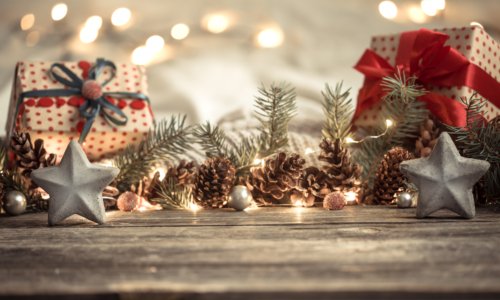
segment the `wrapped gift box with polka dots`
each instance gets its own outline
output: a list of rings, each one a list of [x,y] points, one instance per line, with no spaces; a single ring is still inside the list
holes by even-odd
[[[444,45],[454,48],[472,64],[474,64],[485,72],[493,81],[500,85],[500,45],[490,36],[486,32],[483,28],[475,26],[470,27],[439,29],[433,30],[443,33],[449,36]],[[371,42],[370,49],[386,61],[392,66],[395,66],[397,54],[401,47],[400,42],[401,34],[374,36]],[[358,127],[368,127],[384,124],[384,119],[382,121],[379,113],[381,109],[381,101],[380,101],[357,112],[357,114],[354,124]],[[467,86],[455,86],[447,87],[430,85],[424,87],[430,91],[438,93],[459,102],[462,97],[470,97],[475,91]],[[487,101],[483,108],[483,115],[489,121],[500,114],[500,107],[496,106],[492,101]],[[487,100],[491,100],[477,92]],[[411,49],[406,49],[406,51],[411,51]]]
[[[7,133],[14,129],[28,131],[33,139],[43,139],[47,152],[57,154],[60,159],[69,142],[74,139],[78,140],[85,121],[80,115],[79,108],[86,100],[80,95],[62,96],[25,97],[19,104],[19,95],[28,91],[35,91],[61,89],[68,89],[62,83],[54,79],[49,72],[52,62],[19,62],[17,66],[10,107],[9,119],[7,123]],[[126,115],[128,120],[125,125],[119,126],[109,123],[100,113],[95,119],[83,145],[84,150],[92,161],[113,156],[129,145],[137,144],[147,135],[153,123],[153,115],[148,101],[131,98],[115,98],[105,95],[105,99],[117,107]],[[102,88],[102,92],[121,92],[147,94],[147,82],[144,68],[130,64],[116,64],[115,75],[111,81]],[[78,62],[63,62],[62,64],[82,79],[86,78],[93,63],[83,61]],[[104,70],[95,81],[101,82],[110,76],[110,70]]]

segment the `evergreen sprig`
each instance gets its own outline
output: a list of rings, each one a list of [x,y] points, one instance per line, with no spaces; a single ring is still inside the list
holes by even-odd
[[[375,169],[385,153],[393,147],[397,146],[410,147],[418,134],[420,125],[424,122],[429,113],[424,104],[416,99],[425,93],[423,89],[416,83],[416,78],[413,77],[407,78],[404,74],[398,73],[391,77],[384,77],[382,85],[387,93],[383,100],[382,111],[381,113],[384,119],[388,119],[393,122],[393,126],[386,129],[386,124],[380,125],[377,129],[378,132],[383,132],[387,129],[387,133],[378,138],[368,139],[361,143],[355,154],[355,159],[362,167],[362,176],[367,183],[369,188],[372,187],[375,174]]]
[[[162,206],[162,208],[171,210],[176,209],[190,209],[197,204],[194,200],[192,192],[192,188],[188,186],[179,186],[175,179],[170,179],[168,180],[164,180],[159,183],[155,189],[159,197],[153,199],[154,201]]]
[[[173,116],[169,119],[165,119],[155,124],[153,129],[150,130],[148,137],[137,146],[129,146],[120,154],[115,157],[114,161],[114,165],[121,169],[114,182],[120,191],[124,191],[130,188],[130,185],[139,181],[145,176],[149,175],[155,162],[174,159],[178,159],[180,155],[192,149],[192,139],[190,136],[191,127],[186,125],[186,116]]]
[[[297,109],[295,101],[296,97],[294,89],[286,84],[282,83],[280,84],[272,84],[268,87],[262,86],[259,90],[259,95],[255,99],[255,116],[260,124],[258,135],[244,137],[238,144],[228,138],[223,130],[218,126],[213,126],[208,122],[204,124],[198,125],[194,132],[196,138],[208,157],[220,156],[227,157],[237,167],[236,176],[240,177],[245,175],[253,165],[254,160],[258,157],[263,158],[273,154],[288,144],[288,124],[295,114]]]
[[[500,128],[493,122],[486,122],[481,114],[482,109],[486,101],[475,93],[468,98],[460,98],[466,107],[466,127],[457,127],[444,124],[444,127],[455,140],[459,149],[463,156],[471,158],[485,160],[490,162],[491,166],[488,172],[484,176],[486,198],[500,202]]]
[[[325,83],[325,89],[322,93],[323,97],[323,110],[326,117],[323,127],[322,132],[323,137],[332,141],[337,139],[344,141],[351,129],[351,118],[354,112],[354,107],[352,104],[352,99],[349,97],[350,93],[350,89],[343,91],[342,88],[342,82],[335,85],[335,90],[332,90],[331,86]]]

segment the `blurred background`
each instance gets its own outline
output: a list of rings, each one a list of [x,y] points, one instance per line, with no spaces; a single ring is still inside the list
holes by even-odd
[[[149,93],[157,117],[186,112],[190,121],[246,120],[251,114],[254,94],[261,83],[288,81],[297,89],[300,116],[294,121],[303,124],[321,124],[321,91],[325,82],[333,84],[343,79],[345,87],[351,87],[354,99],[364,79],[352,67],[369,44],[371,36],[421,28],[463,27],[473,22],[481,23],[488,33],[498,40],[500,35],[500,0],[469,1],[465,0],[400,0],[386,1],[364,0],[221,0],[217,1],[181,0],[160,0],[120,1],[114,0],[58,1],[0,0],[0,124],[5,124],[15,63],[22,60],[42,60],[49,61],[106,58],[116,62],[127,61],[148,66]],[[0,136],[5,133],[2,125]]]

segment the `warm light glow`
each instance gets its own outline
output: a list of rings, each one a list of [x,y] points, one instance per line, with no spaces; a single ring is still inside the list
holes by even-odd
[[[59,3],[55,5],[54,5],[51,11],[51,17],[53,21],[59,21],[65,18],[67,14],[68,10],[68,6],[64,3]]]
[[[21,18],[20,25],[21,29],[24,31],[31,29],[34,26],[35,22],[35,15],[31,13],[25,15]]]
[[[396,5],[393,1],[381,1],[378,7],[380,13],[384,18],[389,19],[393,19],[397,16],[398,12],[398,9]]]
[[[39,41],[40,39],[40,35],[39,31],[35,31],[37,30],[30,32],[26,37],[26,44],[28,47],[32,47],[36,45]]]
[[[282,30],[279,28],[269,28],[263,30],[258,33],[257,38],[257,45],[263,48],[274,48],[279,46],[283,44],[284,39],[284,35]]]
[[[181,23],[174,25],[171,30],[171,34],[172,38],[178,40],[182,40],[186,38],[189,34],[190,33],[190,29],[188,25]]]
[[[483,25],[478,22],[474,21],[472,21],[471,23],[470,21],[470,26],[474,27],[478,27],[482,29],[484,29]]]
[[[424,23],[427,19],[427,17],[419,6],[411,6],[408,11],[408,15],[411,21],[412,21],[415,23]]]
[[[388,119],[386,119],[386,127],[388,128],[393,126],[394,124],[392,120]]]
[[[125,25],[128,24],[131,19],[132,14],[130,10],[130,9],[123,7],[115,10],[112,14],[111,19],[111,23],[115,26],[120,27]]]
[[[156,53],[162,50],[165,44],[165,42],[163,38],[161,36],[157,35],[153,35],[148,38],[145,45],[148,49],[154,53]]]
[[[139,46],[132,52],[131,59],[132,63],[138,65],[145,65],[149,64],[152,60],[153,59],[153,55],[152,51],[148,48],[144,46]]]
[[[425,14],[428,16],[436,16],[438,12],[438,8],[436,7],[436,3],[438,3],[434,0],[422,0],[421,3],[421,8],[424,14]]]
[[[215,34],[221,33],[225,31],[229,28],[230,24],[230,20],[228,16],[221,14],[216,14],[212,15],[209,15],[204,18],[205,22],[205,26],[208,31]]]
[[[356,202],[357,198],[357,193],[352,191],[349,191],[344,193],[344,196],[346,204],[352,204]]]
[[[254,166],[261,165],[259,164],[263,163],[263,160],[259,158],[255,158],[252,163]]]
[[[444,10],[446,5],[446,1],[444,0],[434,0],[435,4],[435,7],[439,10]]]
[[[308,147],[305,149],[305,153],[306,155],[311,154],[315,152],[312,148]]]
[[[81,42],[86,44],[94,42],[97,39],[98,35],[98,29],[95,29],[91,27],[84,26],[80,31],[79,37]]]
[[[195,203],[190,203],[189,208],[189,210],[193,211],[194,212],[195,212],[201,209],[202,208]]]
[[[304,207],[305,205],[305,203],[303,199],[296,199],[298,200],[294,201],[293,206],[296,207]]]
[[[98,30],[102,27],[103,22],[102,17],[96,15],[89,17],[86,21],[84,27],[97,31]]]
[[[356,142],[353,138],[349,137],[346,137],[345,139],[345,143],[350,144],[351,143],[355,143]]]
[[[162,167],[158,168],[157,168],[155,172],[155,173],[158,172],[159,174],[159,180],[161,181],[165,178],[166,174],[166,169]]]

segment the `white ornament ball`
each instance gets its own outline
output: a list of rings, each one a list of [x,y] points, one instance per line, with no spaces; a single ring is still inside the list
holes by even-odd
[[[15,216],[19,215],[25,212],[26,211],[27,201],[26,196],[21,192],[13,190],[6,193],[3,200],[3,207],[6,213],[10,215]]]
[[[410,193],[406,192],[401,192],[397,197],[397,207],[400,208],[410,208],[412,205],[412,199],[413,197]]]
[[[237,185],[232,188],[232,189],[229,197],[228,206],[238,211],[242,211],[251,205],[253,199],[251,194],[247,187],[242,185]]]

